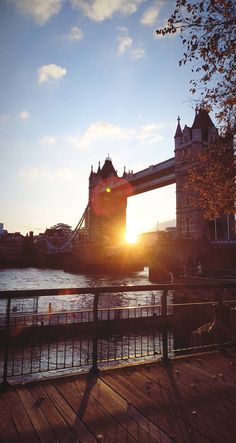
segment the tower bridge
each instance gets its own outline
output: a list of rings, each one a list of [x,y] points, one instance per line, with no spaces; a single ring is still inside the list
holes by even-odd
[[[115,192],[122,191],[126,192],[126,196],[132,196],[149,191],[172,184],[176,183],[175,166],[175,159],[174,157],[162,162],[154,165],[151,165],[147,168],[135,173],[132,171],[127,172],[129,173],[124,172],[123,177],[119,180],[113,181],[111,176],[109,182],[109,178],[101,184],[100,192],[107,192],[107,187],[108,183],[111,191]],[[111,160],[108,157],[106,160],[107,161]],[[130,185],[127,188],[127,183]]]
[[[209,115],[203,108],[196,112],[192,127],[185,125],[182,130],[179,117],[174,139],[174,157],[160,163],[152,165],[138,172],[124,170],[123,176],[118,176],[109,155],[101,168],[100,161],[96,173],[92,167],[89,179],[89,194],[87,206],[77,226],[64,246],[58,248],[48,245],[48,253],[59,253],[73,251],[79,261],[83,255],[83,260],[88,261],[95,257],[97,248],[97,259],[100,260],[101,251],[110,251],[106,257],[114,253],[114,248],[119,246],[125,239],[127,198],[132,196],[163,187],[172,184],[176,184],[176,235],[179,240],[209,240],[213,238],[213,227],[204,218],[202,209],[191,204],[193,192],[185,187],[189,166],[189,154],[200,153],[207,145],[212,144],[216,146],[219,142],[219,134]],[[234,238],[234,216],[228,215],[218,221],[218,240],[227,241]]]

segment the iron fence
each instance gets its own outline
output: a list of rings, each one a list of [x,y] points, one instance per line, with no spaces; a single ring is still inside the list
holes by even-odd
[[[0,375],[3,386],[9,382],[29,380],[44,376],[64,374],[68,372],[89,371],[96,373],[100,369],[110,365],[125,364],[162,358],[164,362],[178,354],[226,347],[236,344],[236,283],[221,282],[217,284],[153,285],[113,287],[79,288],[27,291],[0,291],[1,310],[0,319]],[[68,310],[55,308],[50,300],[55,296],[63,300],[72,295],[85,296],[90,300],[88,308],[79,309],[74,305]],[[114,295],[123,293],[135,293],[136,305],[126,306],[114,306]],[[32,309],[16,311],[17,302],[21,307],[22,300],[36,299],[38,297],[44,298],[46,309],[41,313],[36,302],[32,304]],[[150,295],[150,301],[145,304],[138,304],[144,293]],[[103,299],[105,294],[107,306],[104,306]],[[157,296],[153,304],[153,294]]]

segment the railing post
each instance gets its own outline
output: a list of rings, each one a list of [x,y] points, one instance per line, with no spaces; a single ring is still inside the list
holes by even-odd
[[[4,354],[3,373],[3,377],[2,381],[0,385],[0,390],[4,390],[10,386],[9,382],[7,381],[8,365],[9,345],[9,338],[10,318],[11,298],[10,296],[7,300],[6,318],[5,337],[5,345]]]
[[[167,363],[169,361],[168,352],[168,337],[167,318],[167,298],[168,290],[166,289],[164,289],[161,298],[161,308],[162,328],[162,340],[163,352],[162,359],[163,363]]]
[[[92,366],[90,370],[90,373],[93,375],[98,375],[99,371],[97,363],[97,341],[98,343],[97,334],[98,312],[99,293],[95,293],[94,295],[93,310],[93,324],[94,322],[93,329],[93,342],[92,361]]]
[[[225,350],[225,343],[227,336],[227,331],[229,327],[229,318],[227,318],[229,313],[228,310],[228,306],[227,308],[224,304],[224,292],[217,291],[217,305],[216,309],[217,309],[216,317],[217,333],[219,340],[219,350],[222,352],[226,351]]]

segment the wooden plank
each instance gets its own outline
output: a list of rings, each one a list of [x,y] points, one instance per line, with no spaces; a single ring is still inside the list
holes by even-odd
[[[221,405],[218,410],[213,397],[203,390],[195,383],[189,383],[188,374],[185,374],[185,377],[179,375],[180,370],[177,375],[175,371],[171,372],[171,368],[165,370],[165,368],[151,368],[147,371],[143,367],[142,372],[150,382],[146,384],[153,396],[157,384],[159,384],[163,395],[164,389],[166,392],[167,399],[171,398],[173,403],[176,404],[176,408],[181,408],[181,413],[189,423],[204,435],[206,435],[214,441],[222,441],[222,438],[234,441],[234,438],[236,429],[234,421],[221,413]],[[190,411],[192,414],[187,413]]]
[[[16,429],[19,434],[22,441],[33,443],[39,442],[38,438],[27,413],[18,395],[13,388],[4,393],[6,400],[14,422]]]
[[[217,376],[217,375],[216,371],[211,371],[200,363],[198,364],[194,364],[189,361],[187,360],[182,363],[189,369],[187,370],[193,374],[196,374],[196,378],[198,376],[204,377],[205,382],[208,386],[211,385],[212,389],[217,395],[218,392],[220,396],[223,397],[230,402],[236,405],[236,397],[235,386],[229,385],[227,383],[223,383],[221,377]]]
[[[20,439],[18,434],[14,423],[6,401],[5,397],[3,393],[1,393],[0,396],[0,434],[1,442],[4,443],[15,443],[20,442]]]
[[[19,387],[16,390],[27,412],[37,434],[39,438],[41,443],[58,443],[59,441],[54,433],[51,428],[39,405],[40,405],[39,401],[35,401],[35,400],[27,386]]]
[[[69,426],[64,419],[44,390],[39,383],[35,383],[31,385],[30,384],[29,388],[35,400],[44,414],[58,438],[60,442],[67,443],[73,443],[78,442],[75,436],[72,432]]]
[[[229,360],[222,355],[216,354],[217,355],[206,356],[205,358],[191,359],[187,362],[190,364],[210,372],[208,373],[212,376],[216,376],[224,385],[230,386],[236,392],[236,364],[233,360]]]
[[[92,392],[92,395],[119,421],[136,440],[144,442],[151,442],[152,440],[164,443],[171,443],[171,438],[163,432],[147,418],[145,417],[136,409],[110,387],[100,379],[99,379]],[[141,432],[141,427],[145,432]],[[80,383],[78,380],[76,384]],[[142,439],[140,439],[142,435]]]
[[[131,443],[137,440],[137,436],[135,432],[132,432],[133,430],[132,422],[127,423],[129,419],[120,405],[121,404],[114,403],[110,395],[108,395],[101,390],[101,382],[98,378],[92,387],[90,394],[96,402],[98,402],[102,407],[109,415],[107,416],[112,416],[118,424],[121,425],[122,432],[121,433],[121,438],[125,441],[128,439]],[[82,399],[85,391],[85,385],[86,381],[81,379],[75,381],[76,388],[79,395]],[[147,440],[146,433],[141,431],[143,441],[146,442]],[[118,425],[115,423],[115,427]]]
[[[55,386],[49,383],[44,383],[43,388],[47,393],[50,398],[66,422],[70,426],[71,430],[78,440],[79,442],[94,443],[96,442],[96,440],[80,418],[74,411],[68,403],[64,398],[58,391]]]
[[[153,400],[160,401],[164,408],[169,411],[185,423],[195,436],[198,441],[206,441],[206,437],[215,443],[221,443],[222,441],[214,430],[214,428],[209,427],[204,421],[204,414],[195,414],[196,410],[185,404],[185,400],[182,395],[182,392],[176,389],[173,390],[166,387],[167,382],[165,379],[162,384],[159,384],[150,380],[138,370],[132,373],[129,378],[130,380],[130,385],[137,386],[145,393],[146,392]]]
[[[134,421],[126,412],[130,409],[130,405],[119,396],[102,381],[103,380],[98,379],[96,384],[95,384],[91,393],[94,398],[116,419],[127,432],[133,436],[135,440],[149,443],[158,441],[156,434],[155,436],[147,432],[147,426],[146,428],[140,425],[141,419]],[[76,385],[82,385],[76,381]]]
[[[62,395],[69,401],[74,410],[83,420],[91,431],[96,436],[100,434],[103,436],[104,441],[121,443],[125,441],[132,443],[135,442],[134,438],[129,434],[127,432],[102,406],[99,402],[95,400],[91,394],[94,383],[89,381],[85,384],[84,389],[81,389],[80,380],[77,384],[74,380],[69,380],[65,382],[58,382],[57,387]]]
[[[228,395],[233,398],[233,394],[232,389],[219,382],[219,379],[212,377],[209,378],[205,373],[200,373],[196,371],[193,365],[190,367],[184,363],[175,362],[174,369],[174,373],[178,375],[177,379],[181,382],[185,384],[194,389],[196,394],[198,393],[199,400],[206,404],[207,401],[212,402],[212,408],[217,414],[217,410],[220,416],[224,417],[231,418],[231,420],[235,421],[235,412],[234,414],[235,407],[232,402],[227,400]]]
[[[171,411],[167,409],[159,402],[155,401],[148,396],[142,393],[140,389],[135,385],[132,390],[129,382],[126,382],[125,379],[120,379],[114,370],[112,373],[101,375],[102,380],[123,397],[142,414],[157,426],[172,439],[179,441],[182,443],[191,441],[190,438],[191,431],[182,420],[179,420]]]

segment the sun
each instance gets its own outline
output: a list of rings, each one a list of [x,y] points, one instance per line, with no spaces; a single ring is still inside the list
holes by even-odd
[[[127,229],[129,230],[126,230],[125,238],[127,243],[132,244],[138,243],[137,242],[139,233],[134,231],[136,230]]]

